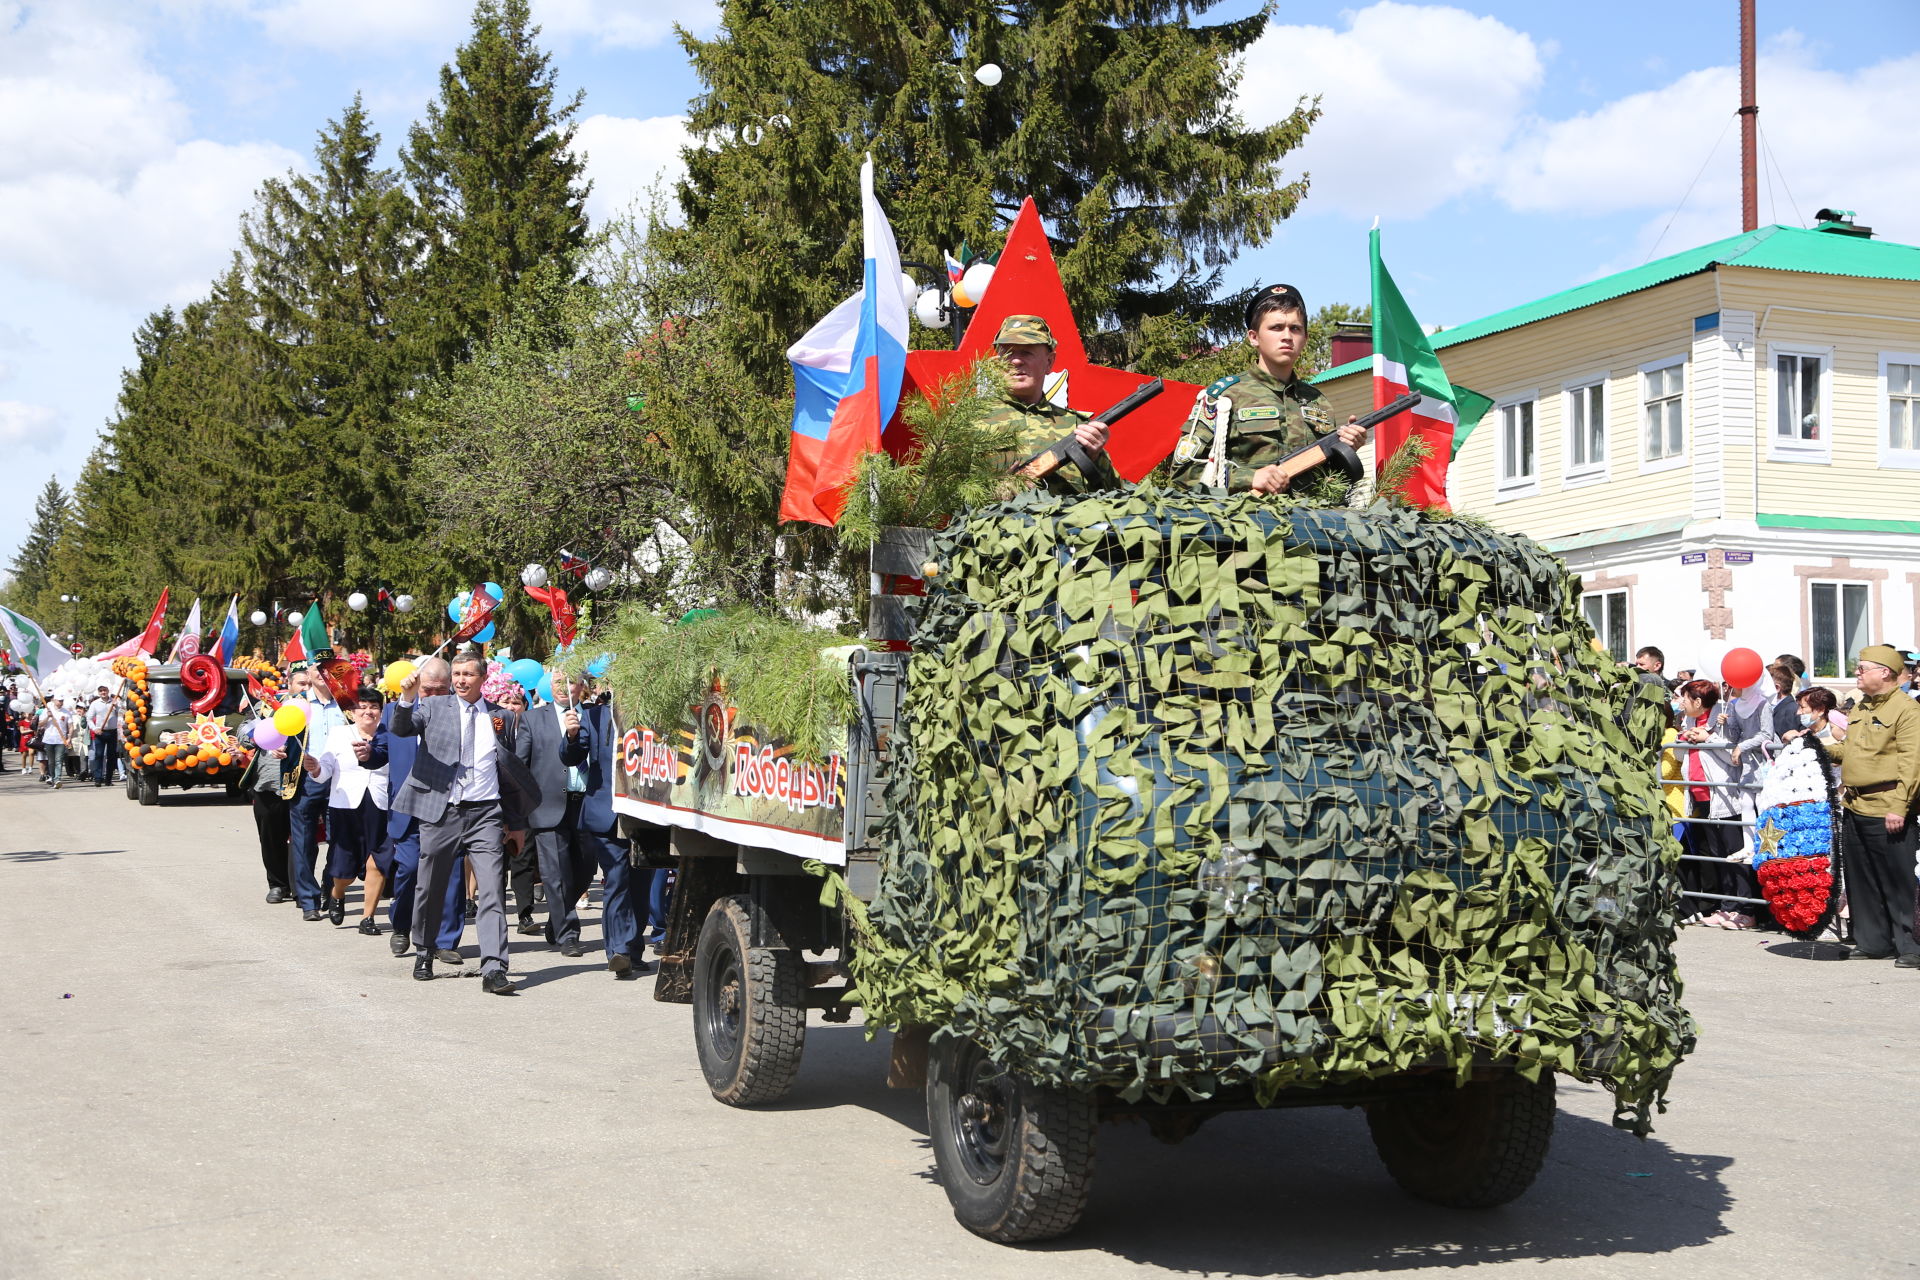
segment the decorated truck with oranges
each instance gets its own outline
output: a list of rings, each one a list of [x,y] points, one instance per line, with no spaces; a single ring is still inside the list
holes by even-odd
[[[279,678],[272,666],[243,658],[240,665],[224,665],[208,655],[194,655],[181,662],[149,665],[143,658],[123,658],[114,662],[114,673],[122,678],[122,743],[128,759],[127,796],[143,805],[158,804],[161,790],[217,785],[236,795],[252,754],[238,740],[234,732],[247,718],[250,704],[274,700]]]

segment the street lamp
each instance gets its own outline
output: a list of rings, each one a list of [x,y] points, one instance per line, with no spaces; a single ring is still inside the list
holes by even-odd
[[[69,619],[70,632],[68,638],[70,643],[77,643],[77,607],[81,600],[80,596],[76,594],[62,594],[60,598],[61,602],[69,607]]]

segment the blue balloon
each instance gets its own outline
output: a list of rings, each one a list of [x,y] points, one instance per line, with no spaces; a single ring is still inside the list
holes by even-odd
[[[467,602],[465,594],[453,598],[447,605],[447,612],[450,619],[457,624],[463,618]]]
[[[525,690],[531,691],[536,688],[545,673],[540,663],[534,659],[524,658],[515,661],[507,666],[507,675]]]
[[[544,702],[550,703],[555,701],[555,693],[551,676],[544,673],[533,691],[535,697]]]
[[[495,636],[496,628],[494,623],[490,622],[480,631],[471,638],[477,643],[485,644]]]
[[[585,672],[590,677],[597,678],[605,673],[610,666],[614,656],[610,653],[604,653],[585,666]]]
[[[483,588],[496,602],[504,600],[504,593],[502,587],[496,582],[488,581],[483,584]]]

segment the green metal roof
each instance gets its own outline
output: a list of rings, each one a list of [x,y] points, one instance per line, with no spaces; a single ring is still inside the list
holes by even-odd
[[[1432,335],[1431,342],[1436,350],[1553,317],[1725,265],[1807,273],[1920,282],[1920,247],[1846,234],[1777,225],[1771,225],[1643,264]],[[1370,368],[1371,356],[1324,371],[1310,381],[1324,382]]]

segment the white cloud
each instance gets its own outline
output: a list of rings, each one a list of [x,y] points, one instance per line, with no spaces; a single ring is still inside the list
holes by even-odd
[[[147,305],[199,295],[223,265],[235,241],[236,221],[261,179],[302,163],[296,154],[273,143],[225,144],[184,138],[188,119],[171,83],[148,68],[136,34],[88,5],[43,6],[30,10],[0,2],[0,118],[0,263],[24,275],[78,287],[98,297]]]
[[[1545,213],[1657,211],[1647,238],[1664,226],[1697,174],[1700,181],[1659,247],[1668,252],[1726,235],[1739,226],[1739,125],[1728,122],[1738,101],[1737,71],[1731,66],[1692,71],[1661,88],[1620,99],[1570,120],[1533,123],[1513,149],[1494,189],[1516,211]],[[1760,127],[1768,152],[1761,153],[1760,221],[1804,224],[1824,205],[1851,208],[1883,238],[1920,243],[1920,168],[1908,163],[1913,122],[1920,119],[1920,54],[1909,54],[1849,73],[1815,67],[1794,38],[1770,46],[1756,68]]]
[[[0,401],[0,449],[12,453],[20,449],[43,453],[52,451],[60,441],[62,433],[56,425],[59,414],[50,407],[13,401]]]
[[[643,210],[651,187],[658,183],[664,185],[671,199],[671,185],[686,172],[680,149],[690,141],[684,116],[637,118],[595,115],[580,121],[573,148],[586,159],[586,175],[594,182],[588,210],[597,224],[627,211],[638,200]]]
[[[396,44],[423,44],[453,48],[470,29],[473,0],[282,0],[253,6],[252,15],[273,38],[282,42],[343,53]],[[671,40],[675,22],[697,30],[709,29],[718,18],[716,0],[533,0],[533,20],[541,27],[543,43],[565,44],[577,41],[613,47],[649,47]]]
[[[1382,2],[1346,15],[1346,30],[1317,26],[1273,26],[1248,50],[1239,93],[1240,110],[1250,124],[1264,125],[1285,117],[1301,96],[1320,95],[1323,115],[1286,163],[1289,171],[1312,173],[1310,203],[1360,216],[1415,217],[1488,181],[1543,76],[1543,54],[1532,38],[1495,20],[1448,7]]]

